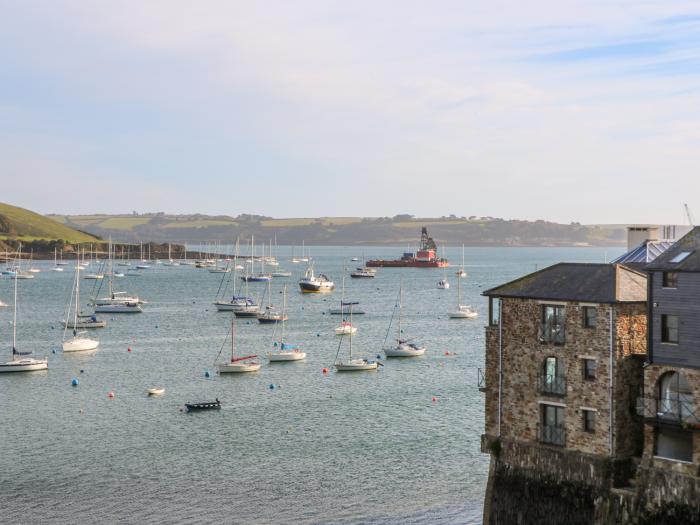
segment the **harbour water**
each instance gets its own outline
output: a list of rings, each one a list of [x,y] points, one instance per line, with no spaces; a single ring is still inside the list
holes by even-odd
[[[102,341],[95,355],[66,355],[51,349],[60,346],[63,319],[73,280],[72,265],[62,273],[48,271],[54,263],[35,264],[44,270],[32,280],[19,282],[18,349],[49,357],[49,371],[0,376],[0,440],[5,451],[0,456],[0,510],[3,523],[156,523],[171,522],[379,524],[429,523],[434,524],[479,523],[488,467],[487,457],[478,451],[483,425],[483,398],[477,387],[477,368],[483,366],[483,343],[486,305],[480,291],[559,261],[601,262],[623,251],[598,248],[467,248],[462,302],[477,307],[481,316],[474,320],[448,320],[446,313],[456,305],[455,271],[461,262],[461,248],[448,249],[450,290],[437,290],[443,269],[379,269],[375,279],[346,279],[346,300],[357,300],[367,313],[352,319],[359,329],[353,344],[356,354],[375,358],[380,353],[402,276],[404,280],[404,335],[426,344],[425,357],[387,361],[380,371],[339,375],[331,371],[340,339],[332,331],[341,319],[326,312],[339,303],[342,266],[354,267],[351,256],[394,258],[402,250],[394,247],[349,248],[312,247],[315,268],[336,281],[336,292],[324,295],[300,295],[296,283],[306,264],[290,264],[291,248],[279,247],[280,266],[293,271],[293,277],[273,280],[274,303],[281,305],[281,284],[289,282],[287,340],[302,345],[308,356],[304,362],[263,366],[259,373],[219,377],[213,364],[229,329],[230,313],[217,312],[212,303],[222,276],[190,267],[153,266],[140,276],[117,279],[116,288],[135,293],[148,301],[141,315],[105,315],[109,327],[92,332]],[[272,349],[274,327],[239,320],[237,344],[241,353],[263,355]],[[1,358],[10,359],[12,307],[0,309]],[[180,410],[184,402],[217,399],[222,401],[222,411],[186,414]],[[14,280],[1,279],[0,300],[11,305]],[[167,393],[161,398],[147,398],[146,388],[163,385]],[[266,285],[258,282],[250,287],[256,296]],[[86,293],[93,283],[83,280],[80,286]]]

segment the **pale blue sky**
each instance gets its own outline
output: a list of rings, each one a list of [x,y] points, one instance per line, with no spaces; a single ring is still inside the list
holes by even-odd
[[[2,164],[0,200],[48,213],[157,211],[223,214],[254,213],[276,216],[358,215],[379,216],[409,213],[425,217],[453,214],[590,222],[683,222],[683,201],[700,215],[700,4],[696,1],[425,2],[421,1],[110,2],[0,1],[0,157]]]

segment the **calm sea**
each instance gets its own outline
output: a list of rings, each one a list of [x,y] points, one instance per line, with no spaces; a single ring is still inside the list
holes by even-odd
[[[326,314],[340,299],[341,272],[363,248],[311,247],[317,272],[327,273],[338,285],[331,295],[301,295],[296,284],[306,265],[290,263],[291,248],[280,247],[277,254],[283,267],[294,272],[291,278],[273,280],[273,300],[280,305],[282,285],[289,282],[287,340],[302,344],[309,357],[303,362],[264,366],[259,373],[220,378],[212,372],[230,326],[230,314],[217,312],[212,304],[223,276],[188,267],[155,266],[138,277],[118,278],[116,288],[136,293],[148,302],[142,315],[106,316],[109,327],[93,332],[102,341],[98,353],[88,356],[52,354],[62,337],[61,323],[72,286],[73,271],[51,272],[47,261],[33,280],[19,280],[18,348],[49,358],[49,372],[0,375],[0,444],[0,520],[4,523],[293,523],[448,524],[479,523],[489,459],[478,450],[483,427],[483,396],[477,388],[477,368],[483,366],[486,305],[480,291],[558,261],[602,262],[622,251],[585,248],[467,248],[463,300],[481,312],[477,320],[449,320],[445,314],[456,304],[455,268],[448,269],[451,290],[437,290],[443,269],[379,269],[376,279],[346,280],[346,300],[357,300],[367,313],[353,319],[360,330],[353,341],[356,355],[379,355],[398,292],[400,275],[404,280],[404,334],[426,344],[426,356],[407,360],[389,360],[379,372],[323,375],[322,368],[332,367],[340,339],[332,332],[340,318]],[[274,327],[238,321],[240,353],[263,354],[272,348]],[[3,358],[10,358],[12,307],[0,309],[0,337]],[[182,413],[183,402],[218,398],[224,403],[221,412]],[[401,248],[364,248],[367,257],[396,258]],[[13,280],[1,279],[0,299],[11,305]],[[160,384],[167,389],[162,398],[147,398],[145,389]],[[461,248],[446,253],[456,267],[461,263]],[[265,284],[251,285],[251,293],[260,294]],[[83,280],[80,286],[86,293],[94,283]],[[79,386],[71,387],[71,378],[79,378]]]

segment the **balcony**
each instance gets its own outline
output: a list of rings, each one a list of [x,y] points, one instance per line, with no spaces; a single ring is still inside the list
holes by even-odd
[[[539,442],[558,446],[565,446],[566,440],[566,431],[563,424],[557,425],[552,425],[540,424],[538,427],[538,438]]]
[[[676,398],[668,398],[660,399],[656,397],[648,396],[639,396],[636,400],[636,409],[637,415],[642,416],[646,421],[658,424],[670,425],[700,431],[700,414],[694,405],[692,399],[682,397]]]
[[[538,327],[538,339],[540,343],[547,344],[561,345],[565,344],[565,328],[563,324],[540,323]]]
[[[564,397],[566,394],[566,378],[562,376],[545,374],[542,374],[537,377],[538,393],[551,396]]]

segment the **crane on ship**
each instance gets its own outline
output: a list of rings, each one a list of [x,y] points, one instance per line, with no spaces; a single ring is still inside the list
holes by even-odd
[[[437,250],[436,244],[432,238],[428,235],[427,231],[427,227],[422,227],[420,242],[420,250]]]

